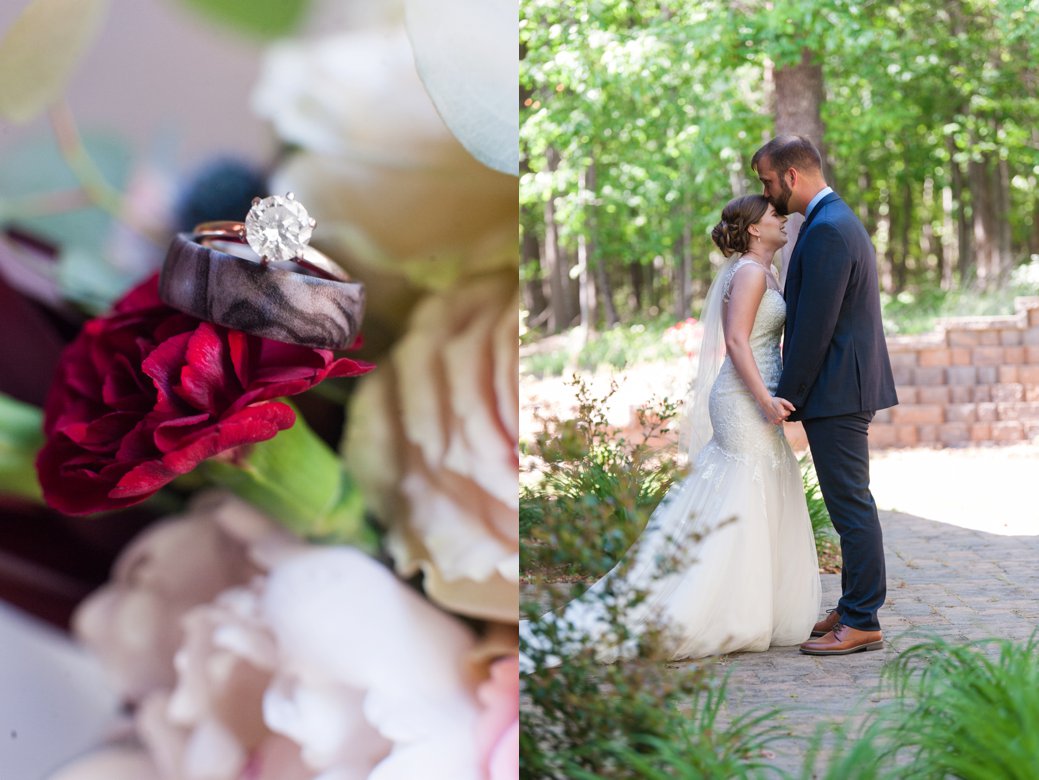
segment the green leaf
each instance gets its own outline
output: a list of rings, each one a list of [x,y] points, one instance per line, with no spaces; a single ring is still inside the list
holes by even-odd
[[[35,458],[44,440],[42,429],[42,410],[0,393],[0,493],[15,495],[38,502],[42,500],[35,470]]]
[[[295,30],[306,13],[310,4],[310,0],[181,0],[186,6],[203,14],[211,19],[251,36],[269,39],[287,35]]]
[[[110,0],[33,0],[13,23],[0,43],[0,116],[15,122],[24,122],[32,119],[60,97],[79,60],[99,31]]]
[[[295,425],[271,439],[253,446],[245,460],[237,463],[221,460],[206,461],[203,471],[212,481],[229,489],[245,500],[255,505],[299,535],[309,539],[333,543],[349,543],[372,551],[376,546],[375,534],[365,521],[365,505],[359,490],[343,469],[339,458],[313,431],[298,412]]]

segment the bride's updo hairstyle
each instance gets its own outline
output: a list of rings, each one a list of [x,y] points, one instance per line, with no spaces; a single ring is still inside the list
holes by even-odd
[[[711,235],[713,241],[726,257],[747,252],[752,237],[748,231],[749,227],[759,222],[766,212],[769,202],[763,195],[754,194],[739,197],[732,200],[723,208],[721,219],[713,229]]]

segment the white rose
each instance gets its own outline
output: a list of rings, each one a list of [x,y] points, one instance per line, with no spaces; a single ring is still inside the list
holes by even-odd
[[[232,500],[219,503],[216,510],[171,521],[146,531],[116,565],[124,575],[97,597],[109,602],[104,609],[87,605],[94,649],[107,666],[124,665],[135,683],[146,679],[134,670],[152,669],[145,692],[137,695],[136,732],[142,746],[135,750],[120,747],[102,751],[62,770],[64,779],[240,780],[343,780],[360,777],[382,780],[484,780],[477,738],[480,675],[474,633],[460,621],[434,607],[384,567],[353,548],[308,546],[246,506]],[[142,600],[149,604],[148,619],[134,629],[132,605]],[[235,583],[208,600],[203,597],[219,581]],[[157,638],[177,637],[175,653]],[[108,631],[113,641],[96,641]]]
[[[120,695],[135,703],[153,690],[171,687],[174,681],[173,655],[184,639],[181,617],[193,607],[209,601],[223,590],[246,582],[262,569],[249,551],[258,548],[264,539],[288,539],[288,533],[275,526],[250,505],[226,493],[214,492],[197,497],[185,515],[167,519],[144,530],[121,554],[114,567],[112,579],[82,603],[73,618],[73,631],[102,661]]]
[[[514,235],[518,206],[516,177],[493,171],[472,157],[445,126],[416,72],[411,46],[403,27],[356,31],[314,41],[293,41],[275,45],[267,57],[253,101],[256,112],[273,122],[277,135],[300,150],[291,154],[272,176],[273,191],[293,191],[319,223],[314,240],[341,260],[379,266],[407,261],[423,265],[486,261],[486,254],[458,260],[471,245],[508,222]],[[516,266],[515,252],[495,260]]]

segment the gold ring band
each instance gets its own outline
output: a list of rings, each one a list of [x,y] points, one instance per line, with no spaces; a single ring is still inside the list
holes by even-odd
[[[232,221],[208,221],[196,225],[191,235],[193,241],[208,247],[212,242],[222,241],[247,245],[244,222]],[[307,245],[300,257],[294,258],[294,262],[324,278],[340,281],[352,281],[351,277],[336,263],[323,253]],[[266,259],[260,257],[260,264],[267,265]]]

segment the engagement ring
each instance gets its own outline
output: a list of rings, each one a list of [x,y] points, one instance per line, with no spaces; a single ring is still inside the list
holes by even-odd
[[[284,195],[255,200],[244,222],[215,221],[198,224],[192,233],[179,233],[171,243],[160,278],[160,296],[167,304],[201,319],[263,337],[311,347],[341,349],[352,345],[359,332],[365,304],[364,284],[352,280],[340,266],[308,244],[316,223],[291,193]],[[244,256],[246,244],[258,258]]]

